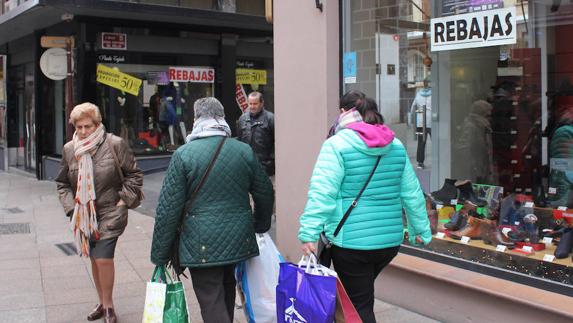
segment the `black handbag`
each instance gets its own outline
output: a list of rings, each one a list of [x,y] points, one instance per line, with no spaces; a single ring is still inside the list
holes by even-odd
[[[330,267],[332,260],[332,249],[331,251],[332,243],[328,239],[324,231],[320,235],[317,246],[317,257],[320,264],[326,267]],[[361,196],[365,190],[374,174],[378,166],[382,156],[378,156],[375,164],[371,172],[364,185],[345,213],[343,217],[339,223],[333,235],[335,237],[337,236],[348,217],[352,211],[356,206]]]
[[[169,260],[167,266],[172,268],[175,273],[178,277],[182,275],[187,278],[183,273],[186,268],[181,266],[179,252],[179,248],[182,230],[182,226],[185,218],[192,206],[192,204],[197,195],[197,194],[205,182],[214,165],[219,154],[225,142],[226,138],[224,136],[218,145],[204,173],[196,187],[191,194],[186,203],[180,218],[181,218],[179,226],[177,230],[175,240],[173,244],[172,252]]]

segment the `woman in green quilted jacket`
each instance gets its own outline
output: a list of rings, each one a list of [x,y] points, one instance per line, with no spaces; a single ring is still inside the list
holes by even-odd
[[[351,109],[342,109],[334,136],[324,142],[312,175],[306,207],[300,219],[299,239],[305,254],[315,251],[315,246],[322,230],[332,244],[332,256],[333,266],[364,323],[376,322],[373,310],[374,298],[374,281],[383,268],[395,257],[403,240],[404,224],[401,211],[405,208],[410,242],[414,244],[428,244],[431,240],[431,231],[422,190],[403,145],[385,125],[374,100],[368,97]],[[380,161],[356,206],[352,211],[336,237],[334,233],[344,214],[366,182],[380,156]]]
[[[180,265],[189,269],[194,290],[199,302],[204,323],[233,323],[235,299],[235,283],[234,272],[235,264],[259,254],[255,233],[263,233],[269,230],[273,211],[274,195],[272,184],[249,145],[230,138],[231,132],[224,118],[224,108],[216,98],[208,97],[196,101],[194,105],[195,119],[192,132],[187,138],[187,143],[174,152],[160,193],[151,249],[151,261],[156,265],[166,265],[174,250],[179,250]],[[200,189],[191,197],[204,175],[220,143],[221,149]],[[177,230],[182,230],[178,246],[174,246]],[[254,212],[251,207],[250,195],[254,202]]]

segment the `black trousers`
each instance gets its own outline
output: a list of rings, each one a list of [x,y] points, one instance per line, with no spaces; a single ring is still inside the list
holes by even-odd
[[[352,302],[361,318],[364,323],[375,323],[376,321],[373,309],[374,303],[374,282],[379,274],[391,261],[398,254],[399,246],[395,247],[375,250],[358,250],[348,249],[332,246],[332,256],[334,268],[347,292]]]
[[[202,268],[190,268],[191,279],[193,284],[193,288],[198,300],[200,306],[202,319],[206,323],[232,323],[234,318],[234,313],[236,286],[236,282],[234,274],[235,264],[230,265]]]
[[[417,134],[417,152],[416,159],[419,165],[420,164],[424,164],[425,158],[425,149],[427,138],[427,136],[431,136],[431,128],[426,128],[427,135],[425,136],[422,134]],[[423,130],[423,128],[417,128],[417,132],[421,133]]]

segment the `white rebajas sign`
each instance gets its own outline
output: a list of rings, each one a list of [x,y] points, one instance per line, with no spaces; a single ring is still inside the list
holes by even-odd
[[[517,40],[516,25],[516,11],[515,7],[478,12],[432,19],[430,24],[431,38],[431,52],[440,51],[471,48],[515,44]]]

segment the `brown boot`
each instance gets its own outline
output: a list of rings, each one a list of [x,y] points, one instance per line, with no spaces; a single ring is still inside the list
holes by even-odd
[[[485,220],[480,223],[480,229],[482,237],[484,243],[496,246],[499,245],[504,245],[509,249],[513,249],[516,245],[507,238],[498,230],[496,225],[494,221],[489,221]]]
[[[113,308],[107,308],[103,311],[105,311],[105,315],[104,320],[105,323],[117,323],[117,318]]]
[[[454,239],[459,240],[464,236],[466,236],[472,239],[477,239],[481,238],[480,223],[482,220],[477,218],[473,216],[469,216],[467,221],[467,225],[463,228],[459,230],[450,233],[450,237]]]
[[[104,312],[103,305],[101,304],[97,304],[93,310],[88,314],[87,319],[88,321],[92,321],[100,319],[102,317],[103,317]]]

